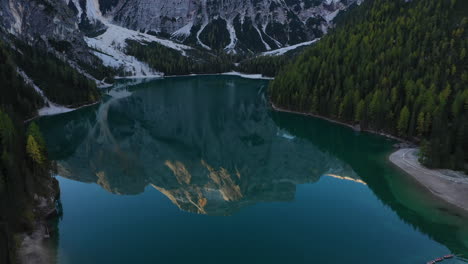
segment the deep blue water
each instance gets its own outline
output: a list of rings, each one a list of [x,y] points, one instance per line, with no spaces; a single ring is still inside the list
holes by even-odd
[[[52,156],[58,163],[63,216],[59,223],[58,263],[409,263],[423,263],[448,253],[464,254],[468,252],[468,227],[466,219],[444,204],[436,200],[386,160],[394,142],[379,136],[361,133],[318,119],[270,111],[266,98],[266,81],[223,76],[202,76],[162,79],[131,86],[122,84],[109,92],[110,96],[101,105],[62,115],[44,118],[39,120]],[[443,263],[462,263],[460,259]]]

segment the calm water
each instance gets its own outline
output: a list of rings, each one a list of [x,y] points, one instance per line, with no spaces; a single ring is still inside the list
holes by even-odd
[[[447,253],[468,254],[468,221],[450,208],[432,198],[407,177],[389,164],[386,157],[391,151],[393,142],[375,135],[354,132],[347,128],[312,118],[269,111],[266,100],[267,81],[223,76],[202,76],[163,79],[135,85],[121,84],[110,91],[105,101],[98,106],[39,120],[52,156],[58,163],[63,215],[58,225],[59,229],[57,258],[59,263],[348,263],[423,263]],[[466,263],[459,260],[450,260],[443,263]]]

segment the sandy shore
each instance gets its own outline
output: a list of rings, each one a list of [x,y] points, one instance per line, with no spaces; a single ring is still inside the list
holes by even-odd
[[[395,165],[404,171],[416,180],[420,184],[431,192],[436,197],[461,210],[466,213],[468,213],[468,176],[463,173],[450,170],[435,170],[426,168],[419,163],[417,154],[418,150],[417,148],[403,148],[396,151],[390,155],[389,160]],[[276,111],[310,116],[326,120],[330,122],[346,126],[358,131],[356,126],[314,114],[292,111],[278,107],[271,103],[272,108]],[[407,144],[412,145],[410,142],[394,136],[376,131],[370,130],[362,130],[364,131],[377,134],[403,142]]]
[[[389,158],[390,161],[411,176],[434,195],[439,198],[456,207],[468,212],[468,177],[462,173],[449,170],[435,170],[426,168],[419,163],[417,154],[419,149],[411,148],[404,148],[406,149],[401,149],[391,154]]]

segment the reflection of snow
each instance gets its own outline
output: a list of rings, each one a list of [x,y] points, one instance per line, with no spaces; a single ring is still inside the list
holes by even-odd
[[[296,137],[284,131],[279,131],[278,130],[277,135],[286,139],[291,140],[295,139]]]
[[[117,147],[118,145],[116,141],[109,128],[108,115],[110,106],[119,100],[123,98],[129,97],[133,94],[126,88],[112,88],[107,94],[112,98],[105,102],[100,105],[97,111],[96,123],[92,129],[92,133],[88,134],[93,137],[97,135],[96,141],[102,144],[110,144]]]
[[[276,188],[280,186],[316,182],[324,174],[346,175],[355,178],[351,167],[328,153],[323,152],[306,139],[292,135],[292,129],[278,127],[267,109],[268,103],[259,103],[258,92],[267,87],[265,82],[244,81],[238,78],[222,78],[224,85],[217,84],[215,93],[201,93],[198,86],[210,85],[210,78],[199,77],[197,82],[182,79],[162,80],[129,89],[123,86],[108,91],[110,98],[100,105],[96,114],[88,112],[94,118],[82,118],[82,122],[91,122],[83,141],[70,156],[59,163],[70,172],[68,177],[89,182],[95,181],[111,193],[134,194],[142,192],[149,183],[160,191],[182,210],[215,215],[231,214],[241,208],[259,201],[286,201],[294,198],[295,188]],[[259,182],[266,186],[259,195],[249,190],[257,188]],[[250,88],[239,91],[241,86]]]
[[[132,93],[126,89],[112,89],[106,94],[110,95],[113,99],[118,99],[125,98],[131,96]]]

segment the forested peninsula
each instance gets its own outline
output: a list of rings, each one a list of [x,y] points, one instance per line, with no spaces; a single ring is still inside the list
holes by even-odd
[[[294,111],[319,115],[355,125],[359,124],[364,129],[387,133],[416,142],[421,144],[422,163],[431,168],[447,168],[467,171],[468,151],[468,2],[459,0],[429,0],[407,1],[370,0],[346,14],[339,26],[316,44],[309,48],[292,63],[284,68],[271,84],[269,89],[272,103],[278,107]]]

